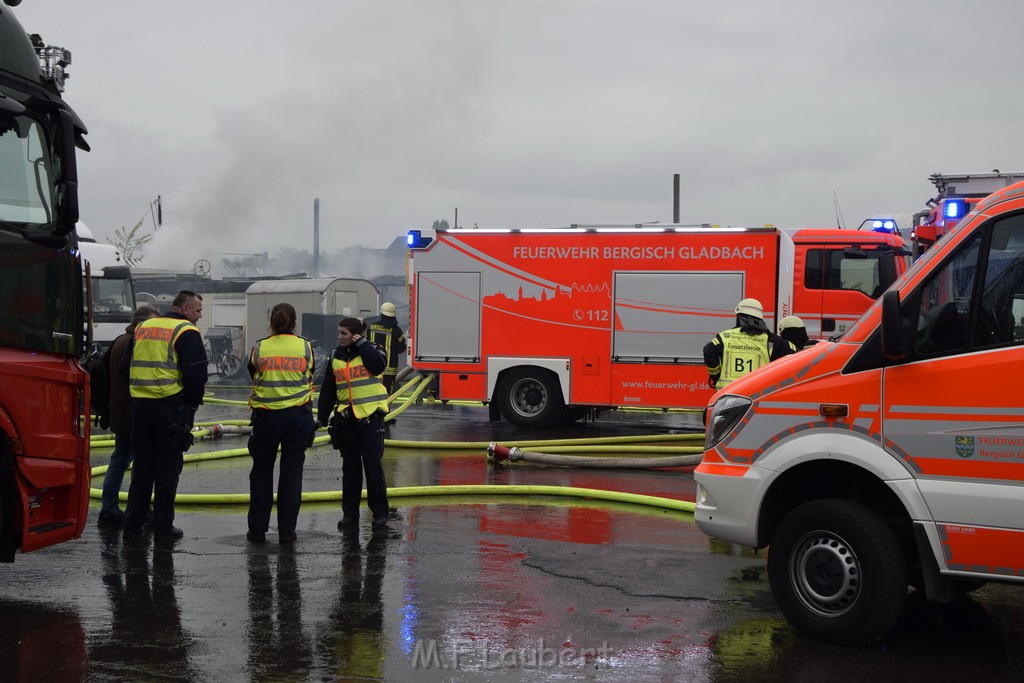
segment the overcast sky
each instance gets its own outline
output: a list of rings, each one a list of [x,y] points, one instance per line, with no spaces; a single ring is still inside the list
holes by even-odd
[[[25,29],[73,51],[66,97],[86,123],[93,151],[79,158],[82,219],[101,240],[145,217],[158,194],[163,198],[164,221],[142,265],[189,268],[195,260],[223,254],[312,248],[313,198],[320,197],[321,249],[330,252],[354,243],[383,248],[397,236],[443,218],[467,227],[554,227],[577,223],[672,222],[672,175],[681,174],[683,223],[834,227],[837,201],[848,228],[877,213],[919,210],[934,192],[928,174],[1024,170],[1024,105],[1019,48],[1024,6],[1019,0],[754,1],[628,0],[177,0],[26,0],[15,10]]]

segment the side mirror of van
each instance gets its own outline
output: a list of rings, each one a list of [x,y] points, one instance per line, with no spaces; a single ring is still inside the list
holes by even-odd
[[[895,290],[887,290],[882,296],[881,335],[882,354],[888,360],[903,360],[905,355],[903,327],[900,312],[900,303],[899,292]]]

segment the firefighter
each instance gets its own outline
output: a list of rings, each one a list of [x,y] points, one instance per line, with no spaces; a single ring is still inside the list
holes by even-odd
[[[194,292],[182,289],[176,296],[168,313],[142,322],[136,327],[129,373],[129,383],[132,406],[131,448],[134,459],[133,472],[124,520],[124,536],[130,540],[140,537],[151,495],[153,498],[153,527],[155,540],[174,540],[183,537],[182,529],[173,526],[174,500],[183,463],[183,454],[191,446],[194,415],[202,401],[207,380],[208,361],[201,335],[195,323],[202,317],[202,297]]]
[[[253,381],[253,389],[249,401],[252,429],[247,448],[253,460],[250,475],[250,498],[247,539],[253,542],[263,542],[268,529],[273,503],[274,469],[278,448],[282,451],[277,498],[277,515],[279,542],[292,543],[296,538],[295,528],[301,501],[303,469],[306,449],[311,445],[317,426],[312,416],[314,357],[310,342],[294,333],[296,325],[296,311],[290,303],[279,303],[271,310],[270,325],[271,335],[258,341],[249,353],[248,369]]]
[[[131,400],[127,369],[122,360],[130,361],[130,349],[135,330],[140,323],[158,315],[158,311],[151,306],[141,305],[134,311],[132,321],[125,329],[124,333],[114,340],[108,350],[107,368],[109,392],[108,403],[110,430],[114,435],[114,446],[103,481],[101,509],[98,518],[98,525],[102,527],[120,529],[123,521],[123,514],[118,504],[118,494],[123,483],[124,473],[133,460],[131,449]]]
[[[719,389],[760,367],[796,351],[794,345],[768,330],[763,318],[763,306],[757,299],[745,298],[739,302],[735,309],[736,317],[735,327],[724,331],[715,336],[703,349],[704,360],[708,371],[711,388]]]
[[[399,326],[396,319],[396,306],[390,302],[385,302],[379,307],[380,317],[367,322],[367,339],[381,349],[387,362],[387,366],[381,379],[389,397],[392,393],[398,369],[399,355],[405,352],[407,347],[403,331]]]
[[[779,335],[784,339],[792,343],[797,350],[801,350],[807,347],[818,343],[818,340],[810,340],[806,331],[804,322],[798,316],[785,316],[779,323]]]
[[[342,531],[357,526],[364,471],[366,478],[367,500],[375,528],[385,528],[388,521],[388,506],[385,477],[381,462],[384,446],[384,417],[387,412],[387,393],[380,378],[388,362],[372,343],[363,336],[366,327],[359,319],[348,317],[339,322],[339,345],[335,350],[321,388],[317,415],[320,425],[330,424],[331,445],[340,451],[343,460],[342,477],[342,517],[337,526]]]

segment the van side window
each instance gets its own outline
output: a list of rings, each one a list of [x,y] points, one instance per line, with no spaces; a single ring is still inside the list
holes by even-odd
[[[986,348],[1024,344],[1024,214],[1004,218],[993,225],[991,241],[972,348]]]
[[[847,290],[856,290],[876,299],[891,282],[883,283],[880,274],[879,259],[883,256],[883,252],[867,252],[866,258],[852,258],[847,256],[842,249],[809,249],[806,256],[805,277],[805,288],[810,289]]]
[[[984,231],[978,231],[966,244],[964,248],[943,268],[935,273],[925,286],[918,313],[918,323],[915,347],[921,354],[931,356],[962,352],[966,347],[970,301],[975,285],[980,247]]]
[[[984,253],[986,231],[978,231],[946,266],[935,273],[925,286],[918,313],[916,348],[922,355],[933,356],[1012,345],[1024,344],[1024,214],[1002,218],[991,226],[991,238]],[[985,269],[979,273],[979,264]],[[979,282],[981,292],[976,294]]]

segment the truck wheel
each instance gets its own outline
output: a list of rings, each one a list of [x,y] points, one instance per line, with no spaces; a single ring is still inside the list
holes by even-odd
[[[545,428],[563,415],[564,405],[558,380],[548,371],[536,368],[516,368],[508,372],[497,390],[497,401],[502,414],[508,422],[518,427],[529,428]]]
[[[781,611],[797,630],[811,638],[838,644],[868,643],[885,634],[900,617],[907,595],[907,565],[903,551],[894,533],[881,517],[860,503],[839,499],[823,499],[804,504],[794,509],[781,521],[772,538],[768,558],[769,582]]]

